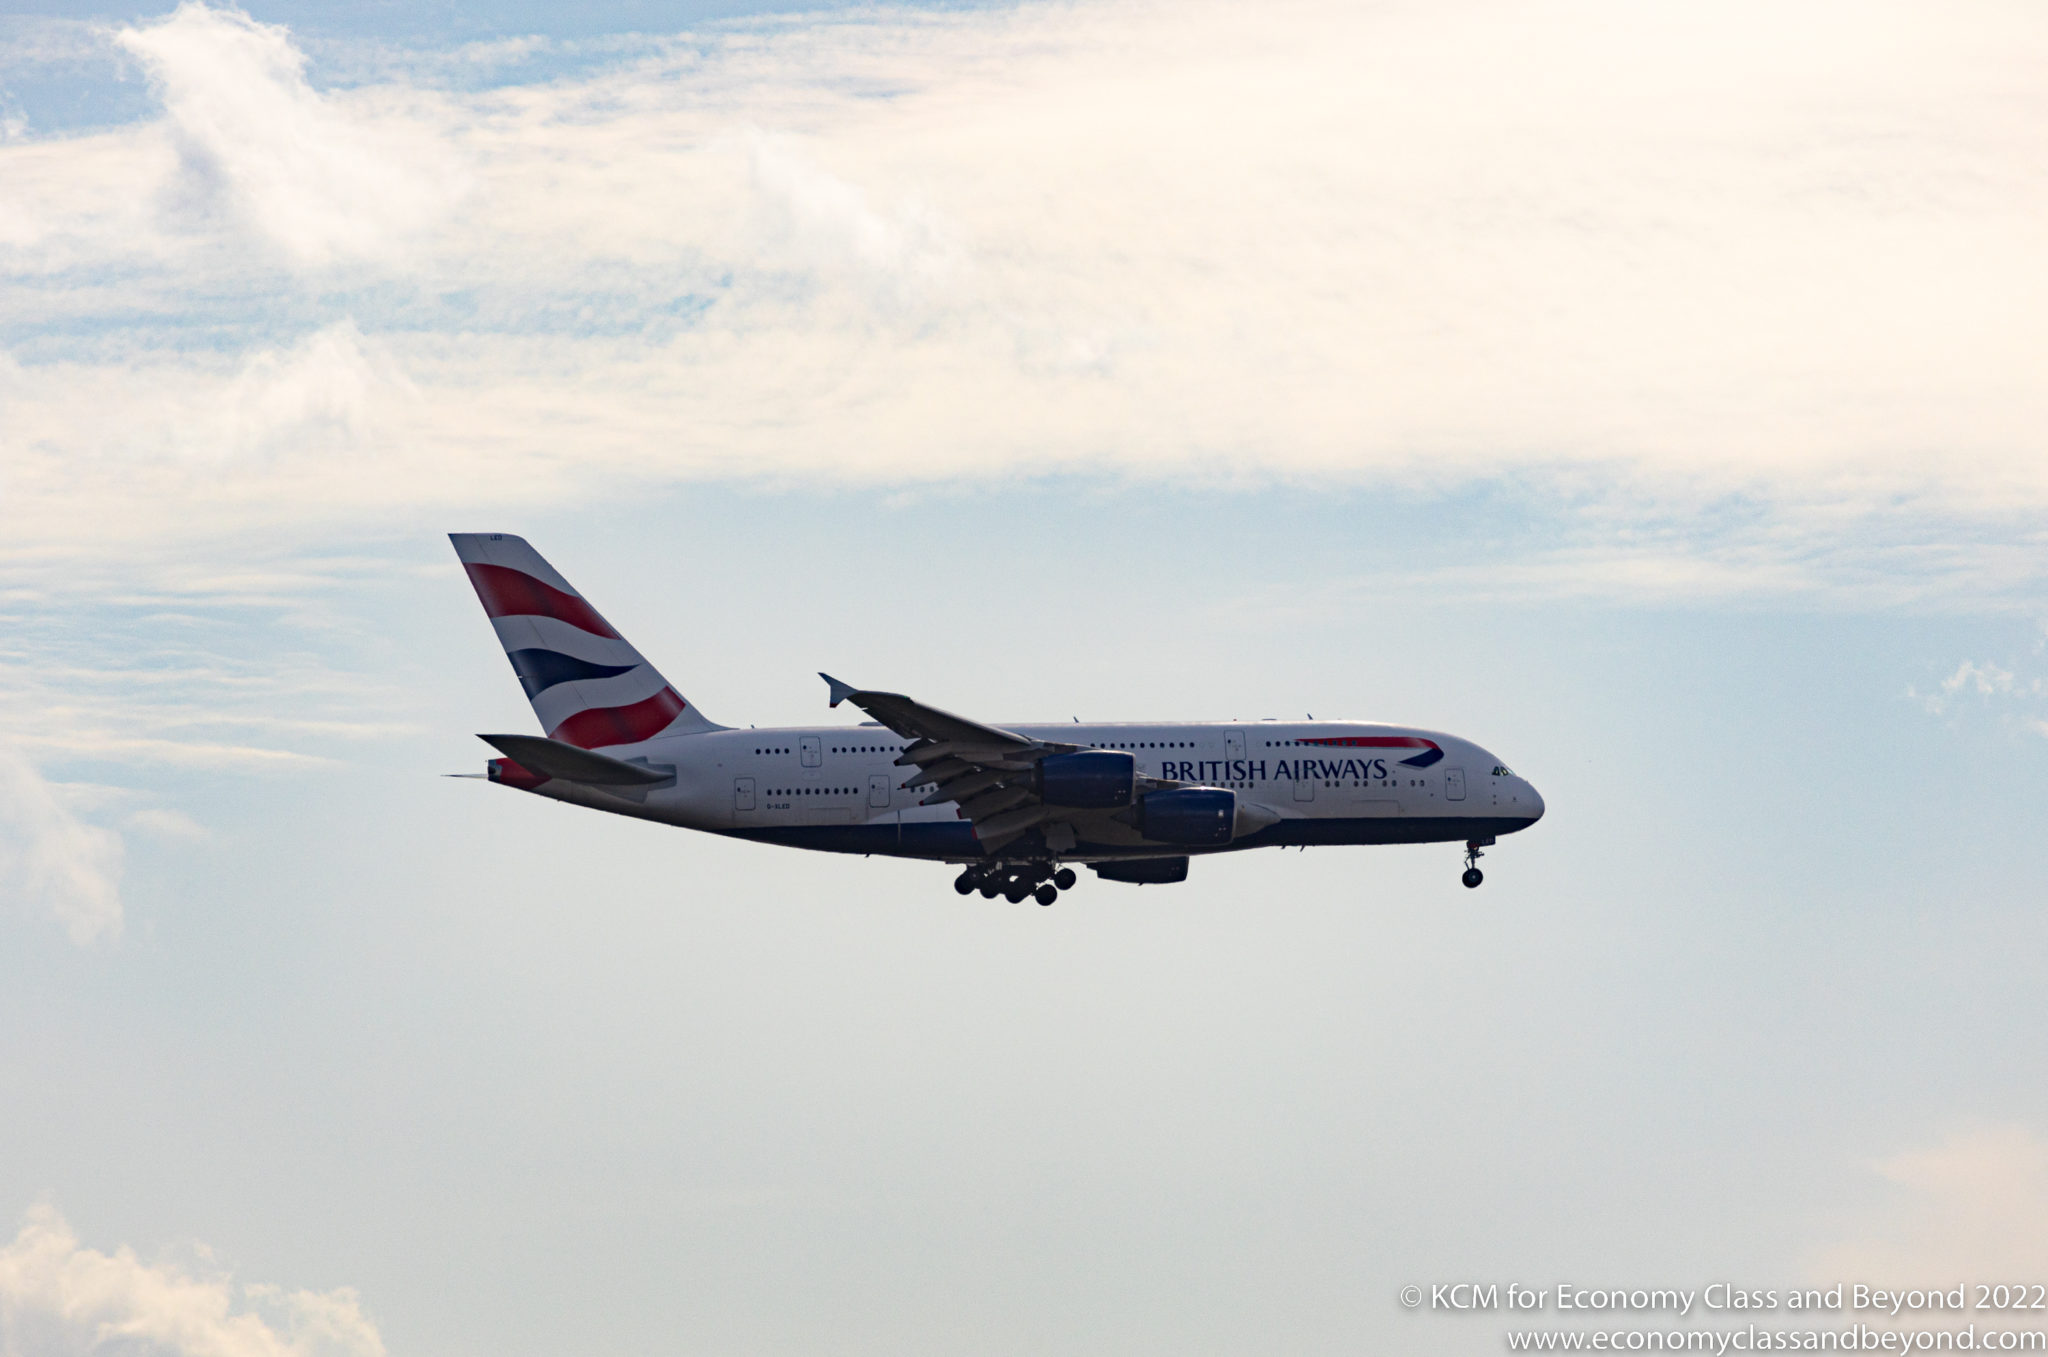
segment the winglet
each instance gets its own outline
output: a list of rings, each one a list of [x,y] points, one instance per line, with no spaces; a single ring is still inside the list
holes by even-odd
[[[843,701],[852,696],[859,690],[820,671],[819,676],[827,682],[830,695],[829,706],[836,707]]]

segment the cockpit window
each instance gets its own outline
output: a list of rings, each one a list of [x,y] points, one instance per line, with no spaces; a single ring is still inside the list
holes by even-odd
[[[1507,777],[1514,776],[1511,770],[1504,766],[1495,766],[1492,770],[1492,775],[1496,777]]]

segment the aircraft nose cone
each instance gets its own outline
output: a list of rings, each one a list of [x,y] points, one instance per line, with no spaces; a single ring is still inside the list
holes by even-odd
[[[1525,784],[1527,788],[1527,800],[1533,804],[1530,814],[1531,825],[1545,816],[1546,807],[1543,797],[1531,784]]]

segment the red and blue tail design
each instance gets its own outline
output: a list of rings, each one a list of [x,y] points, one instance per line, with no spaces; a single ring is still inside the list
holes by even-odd
[[[522,538],[508,534],[450,534],[452,542],[548,737],[587,749],[634,744],[659,736],[719,729],[700,714]]]

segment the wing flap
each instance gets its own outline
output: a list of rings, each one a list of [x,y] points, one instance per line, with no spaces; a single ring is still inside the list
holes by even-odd
[[[1021,805],[1035,799],[1030,789],[1024,786],[1004,785],[958,801],[962,815],[977,822]]]
[[[939,788],[923,799],[921,805],[931,805],[950,800],[963,801],[983,791],[1001,784],[1006,777],[1013,776],[1008,770],[996,769],[964,772],[941,783]]]
[[[976,835],[986,842],[1011,838],[1039,824],[1053,814],[1053,809],[1040,803],[1005,811],[975,823]]]

